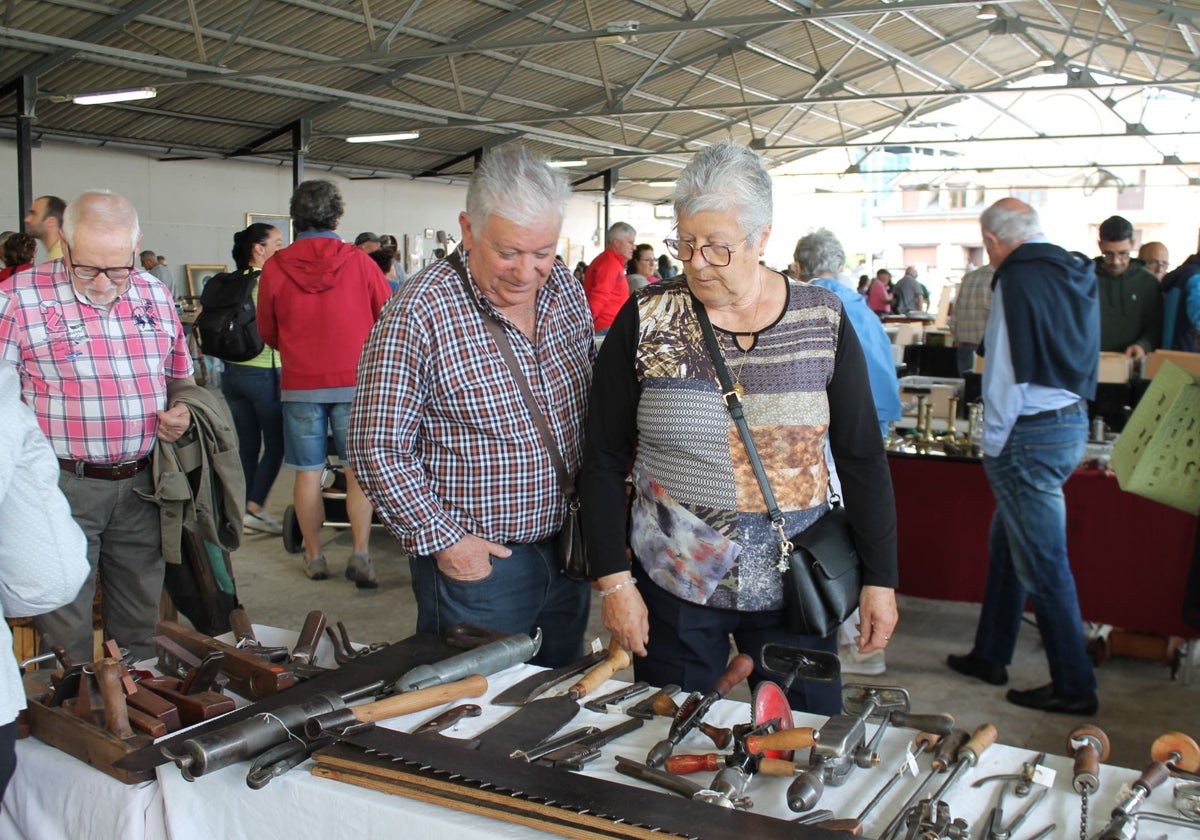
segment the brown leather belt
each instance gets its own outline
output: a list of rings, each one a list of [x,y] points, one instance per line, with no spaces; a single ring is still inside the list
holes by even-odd
[[[150,455],[134,461],[129,461],[111,464],[100,464],[77,460],[58,458],[61,468],[79,477],[107,480],[121,480],[131,478],[149,466],[151,461]]]

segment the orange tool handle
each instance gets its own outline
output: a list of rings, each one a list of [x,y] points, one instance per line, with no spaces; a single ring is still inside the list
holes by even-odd
[[[756,755],[768,750],[792,750],[805,748],[813,746],[818,738],[817,731],[811,727],[798,727],[791,729],[783,730],[763,735],[748,735],[745,740],[745,747],[748,752]]]
[[[720,757],[716,752],[698,755],[672,755],[665,761],[665,769],[669,772],[677,774],[686,774],[698,772],[719,770],[721,766]]]

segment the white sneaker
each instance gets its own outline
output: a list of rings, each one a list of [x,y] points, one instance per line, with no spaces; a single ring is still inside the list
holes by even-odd
[[[266,510],[264,509],[256,513],[247,510],[243,518],[243,524],[244,530],[268,534],[281,535],[283,531],[282,524]]]
[[[859,653],[855,646],[839,645],[838,655],[841,662],[841,670],[842,674],[867,675],[878,675],[886,672],[886,664],[884,651],[880,650],[867,654]]]

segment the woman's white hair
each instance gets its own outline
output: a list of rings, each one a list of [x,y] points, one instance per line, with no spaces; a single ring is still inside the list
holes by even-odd
[[[696,155],[680,175],[675,187],[674,208],[676,218],[692,216],[705,211],[732,212],[748,241],[752,240],[773,221],[773,184],[760,155],[747,147],[732,141],[711,145]]]

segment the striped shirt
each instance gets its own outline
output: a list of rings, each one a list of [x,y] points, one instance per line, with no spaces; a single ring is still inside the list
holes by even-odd
[[[190,377],[192,365],[179,319],[167,288],[155,278],[135,269],[126,290],[109,309],[94,305],[74,290],[62,260],[55,260],[18,275],[0,291],[0,354],[20,372],[23,396],[59,457],[98,463],[112,463],[135,460],[151,452],[158,423],[156,411],[166,408],[166,379]]]
[[[348,440],[349,456],[357,478],[372,501],[380,518],[410,554],[429,555],[452,545],[467,533],[500,543],[531,543],[553,536],[561,527],[566,507],[550,460],[509,370],[454,268],[442,259],[412,278],[389,300],[362,350]],[[545,286],[536,294],[536,344],[499,313],[514,351],[572,475],[578,468],[594,344],[591,317],[581,285],[557,261]],[[481,294],[480,305],[491,307]]]

